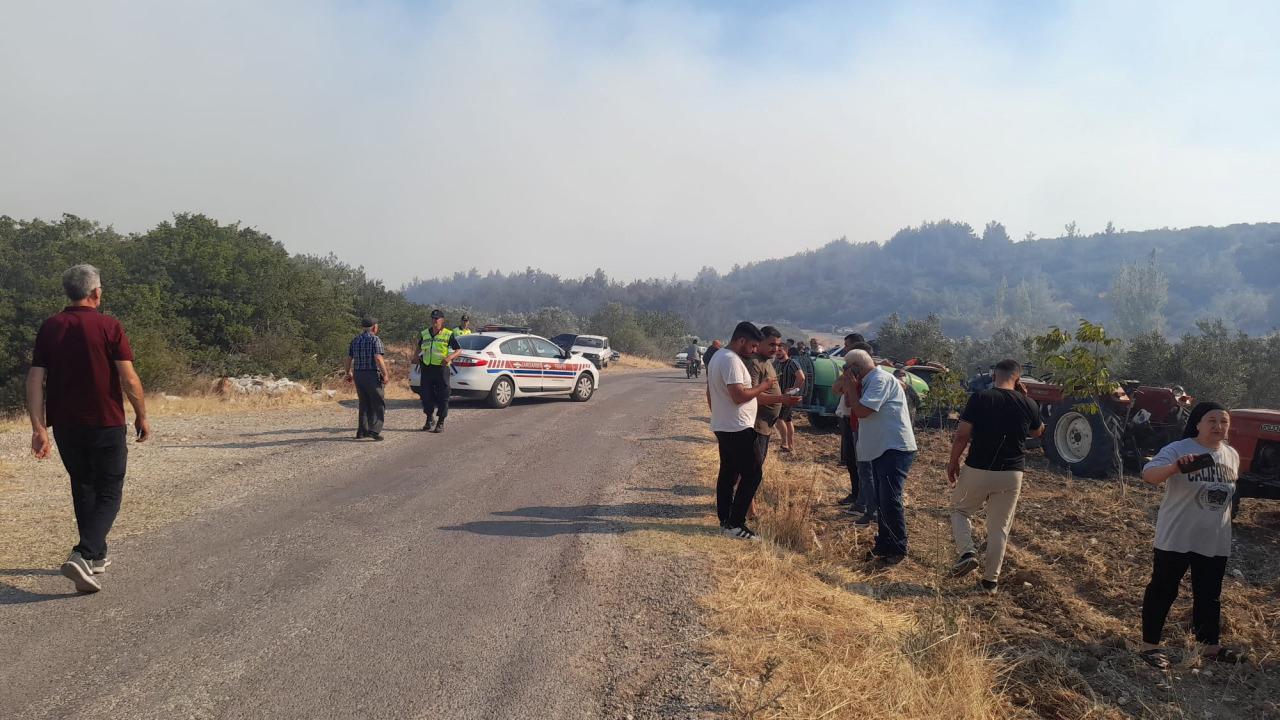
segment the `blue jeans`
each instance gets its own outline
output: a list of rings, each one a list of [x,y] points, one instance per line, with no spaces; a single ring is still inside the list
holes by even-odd
[[[877,517],[878,509],[876,499],[877,495],[875,478],[871,462],[857,461],[856,468],[858,484],[857,500],[854,505],[855,509],[872,518]]]
[[[882,557],[905,555],[907,551],[907,530],[903,502],[903,489],[908,472],[917,453],[898,450],[888,450],[870,462],[874,476],[878,513],[878,530],[872,552]]]

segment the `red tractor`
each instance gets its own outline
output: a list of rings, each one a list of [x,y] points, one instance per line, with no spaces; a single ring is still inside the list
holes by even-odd
[[[1233,499],[1233,512],[1238,509],[1239,499],[1246,498],[1280,499],[1280,410],[1243,409],[1231,411],[1231,424],[1228,440],[1240,455],[1240,476],[1237,481],[1236,493]]]
[[[1098,399],[1099,412],[1085,412],[1082,407],[1091,401],[1064,398],[1060,387],[1049,383],[1025,381],[1029,396],[1040,404],[1046,425],[1042,443],[1047,459],[1081,477],[1102,478],[1117,475],[1122,466],[1135,472],[1165,445],[1180,438],[1194,400],[1179,387],[1145,386],[1133,381],[1125,382],[1110,396]],[[1240,498],[1280,499],[1280,410],[1232,410],[1229,442],[1240,454],[1240,472],[1235,499],[1237,506]]]
[[[1047,458],[1081,477],[1102,478],[1117,475],[1122,467],[1138,468],[1165,445],[1180,437],[1194,399],[1179,388],[1144,386],[1137,382],[1123,382],[1110,396],[1097,398],[1098,412],[1087,412],[1085,407],[1094,403],[1090,399],[1065,399],[1059,386],[1041,382],[1025,382],[1029,396],[1040,404],[1046,425],[1042,441]]]

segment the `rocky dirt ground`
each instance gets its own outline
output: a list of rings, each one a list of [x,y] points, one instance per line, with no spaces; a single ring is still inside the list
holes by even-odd
[[[1080,480],[1050,468],[1038,451],[1031,457],[999,594],[992,598],[975,592],[976,575],[957,581],[947,572],[955,557],[950,534],[944,471],[950,439],[937,430],[918,433],[921,451],[908,481],[907,500],[911,548],[907,562],[883,571],[862,563],[875,529],[858,530],[833,502],[849,490],[844,469],[836,467],[839,437],[800,422],[795,454],[772,453],[756,509],[756,529],[767,538],[763,548],[733,553],[740,572],[773,572],[783,563],[796,586],[817,579],[839,592],[873,601],[888,617],[905,616],[922,628],[941,626],[931,643],[967,633],[978,642],[954,654],[994,668],[985,703],[973,697],[938,699],[934,707],[919,710],[919,717],[1158,718],[1280,718],[1280,535],[1280,504],[1246,500],[1236,526],[1236,541],[1223,592],[1224,642],[1247,652],[1253,663],[1238,668],[1200,661],[1189,638],[1190,590],[1186,584],[1166,630],[1167,643],[1178,649],[1183,660],[1167,673],[1151,669],[1135,655],[1142,593],[1149,576],[1153,522],[1161,492],[1132,478],[1107,481]],[[825,711],[874,700],[875,690],[836,678],[825,667],[842,662],[815,650],[818,642],[785,621],[796,599],[778,590],[776,599],[756,598],[761,607],[736,634],[739,645],[763,636],[775,637],[771,650],[748,657],[726,655],[724,641],[709,646],[725,679],[745,687],[768,672],[778,693],[764,693],[753,717],[818,717]],[[693,402],[676,422],[690,438],[708,438],[685,449],[686,461],[709,491],[716,461],[705,423],[705,409]],[[826,598],[808,600],[806,612],[842,624],[855,611],[876,622],[874,611]],[[917,659],[918,636],[908,633],[899,645],[885,650]],[[880,684],[894,687],[905,682],[901,667],[885,665]],[[735,612],[731,600],[711,601],[711,623]]]

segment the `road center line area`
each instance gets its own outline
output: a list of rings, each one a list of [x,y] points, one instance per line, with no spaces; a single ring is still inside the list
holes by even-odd
[[[669,373],[610,374],[589,403],[526,399],[503,411],[460,403],[445,434],[415,432],[423,416],[409,401],[392,402],[384,443],[356,443],[350,435],[355,409],[336,405],[317,411],[281,410],[249,418],[223,415],[213,430],[199,430],[192,418],[172,418],[171,429],[189,436],[165,435],[164,417],[154,420],[160,440],[131,457],[131,470],[168,479],[125,486],[125,499],[102,593],[80,596],[57,573],[57,556],[75,535],[69,516],[57,545],[6,551],[0,577],[0,716],[16,718],[402,718],[623,718],[658,703],[677,714],[696,715],[697,691],[671,687],[662,678],[688,671],[687,640],[696,622],[687,569],[640,552],[620,539],[645,524],[646,509],[629,496],[638,462],[654,451],[667,409],[700,386]],[[22,460],[0,486],[6,525],[37,506],[23,483],[56,484],[59,468]],[[173,521],[131,524],[130,515],[163,507],[166,483],[183,509]],[[205,458],[202,475],[191,471],[181,458],[198,451]],[[62,495],[47,511],[71,515],[70,503]],[[25,435],[15,431],[3,435],[6,451]],[[293,417],[307,428],[278,427]]]

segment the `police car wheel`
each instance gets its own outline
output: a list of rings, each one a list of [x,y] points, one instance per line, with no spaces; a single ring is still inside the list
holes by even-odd
[[[578,379],[575,384],[575,388],[570,397],[574,402],[586,402],[594,395],[595,386],[590,374],[583,373]]]
[[[501,377],[496,380],[489,393],[487,399],[487,403],[491,408],[500,409],[508,407],[513,402],[515,389],[514,385],[510,379],[506,377]]]

